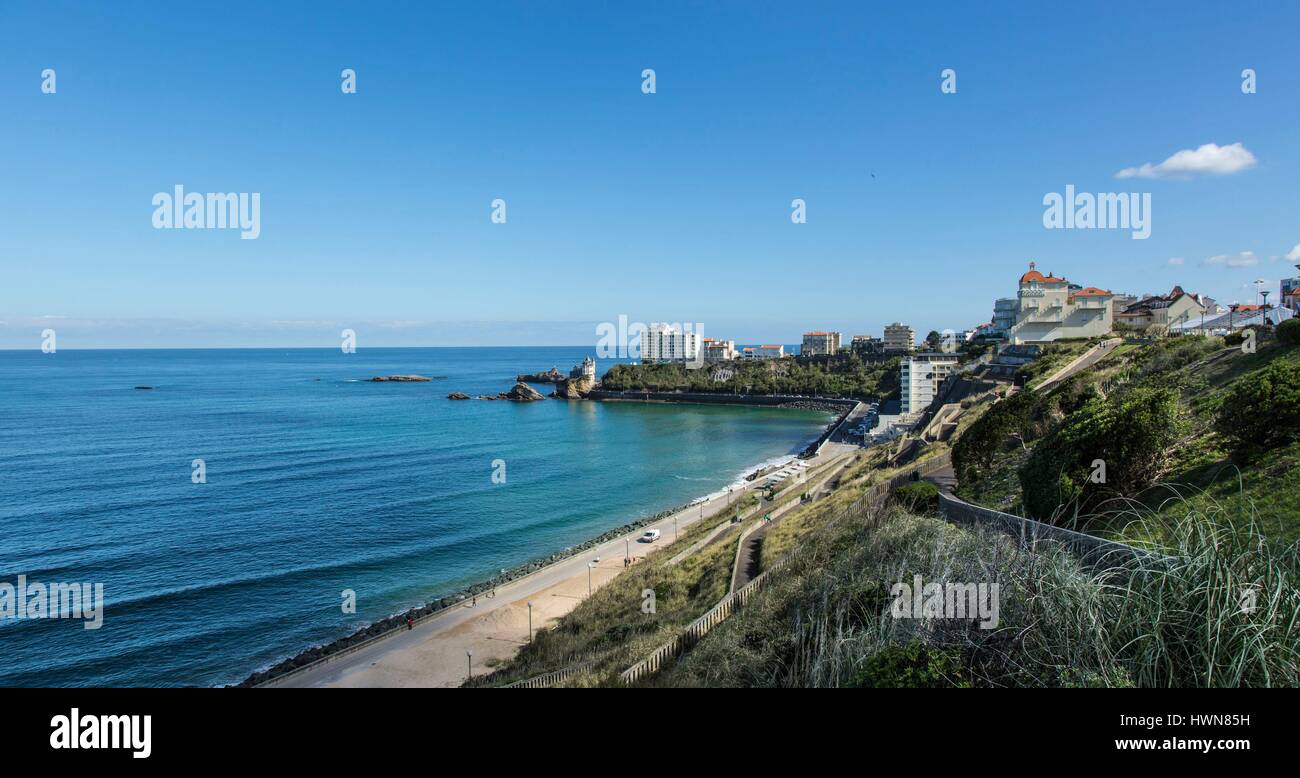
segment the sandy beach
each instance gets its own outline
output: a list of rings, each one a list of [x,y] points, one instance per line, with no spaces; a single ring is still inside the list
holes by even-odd
[[[358,651],[282,679],[268,682],[269,687],[455,687],[463,683],[471,671],[476,675],[491,672],[491,664],[508,659],[529,640],[529,605],[531,601],[533,630],[547,628],[578,605],[588,594],[623,573],[625,552],[636,560],[671,547],[680,533],[700,521],[717,516],[763,482],[759,478],[715,495],[653,523],[501,586],[495,592],[449,608],[409,630],[403,630]],[[810,467],[820,465],[844,453],[837,444],[808,461]],[[661,539],[654,543],[637,542],[646,529],[660,529]]]

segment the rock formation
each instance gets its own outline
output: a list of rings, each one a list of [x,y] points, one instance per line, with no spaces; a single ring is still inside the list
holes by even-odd
[[[428,377],[417,375],[391,375],[387,376],[376,376],[370,379],[371,382],[428,382],[432,380]]]
[[[553,367],[549,371],[541,373],[531,374],[521,374],[516,377],[517,382],[522,383],[528,382],[541,383],[560,383],[566,379],[566,376],[560,372],[557,368]]]
[[[593,379],[586,377],[580,378],[568,378],[559,383],[551,396],[560,399],[584,399],[590,391],[595,388],[596,383]]]
[[[519,401],[533,401],[545,399],[542,395],[523,382],[518,382],[510,391],[504,394],[504,399]]]

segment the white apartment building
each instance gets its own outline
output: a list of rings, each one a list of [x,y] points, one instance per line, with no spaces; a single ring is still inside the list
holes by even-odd
[[[752,347],[743,347],[742,352],[742,359],[778,359],[785,356],[783,345],[761,345]]]
[[[885,353],[910,353],[915,347],[915,334],[913,329],[909,326],[896,322],[884,327],[883,340]]]
[[[644,363],[685,361],[692,362],[698,359],[700,344],[698,333],[686,331],[668,324],[652,324],[641,336],[641,358]]]
[[[1016,313],[1016,321],[1007,334],[1008,342],[1013,345],[1045,343],[1061,339],[1104,336],[1111,331],[1114,295],[1110,291],[1097,288],[1073,286],[1064,278],[1041,274],[1031,260],[1027,272],[1020,277],[1018,295],[1019,307]]]
[[[701,341],[703,349],[705,362],[712,363],[735,360],[738,356],[734,340],[721,340],[710,338],[705,338]]]
[[[803,333],[800,355],[832,355],[839,351],[841,343],[841,332],[814,331]]]
[[[956,370],[959,361],[956,355],[928,352],[914,355],[901,361],[900,372],[901,413],[906,414],[922,412],[931,404],[943,381]]]

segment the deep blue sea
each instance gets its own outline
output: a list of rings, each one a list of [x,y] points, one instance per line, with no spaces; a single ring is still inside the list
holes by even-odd
[[[818,434],[830,417],[812,411],[547,400],[533,403],[446,400],[449,390],[488,395],[509,389],[516,373],[574,366],[590,350],[577,347],[315,350],[0,351],[0,581],[103,582],[107,604],[102,629],[86,631],[78,620],[0,620],[0,686],[213,685],[235,682],[311,645],[330,641],[373,621],[626,523],[723,488],[758,463],[795,453]],[[437,377],[430,383],[370,383],[368,377],[397,372]],[[207,484],[191,483],[193,459],[205,460]],[[356,591],[357,613],[341,612],[344,589]],[[506,483],[493,484],[493,462],[505,461]]]

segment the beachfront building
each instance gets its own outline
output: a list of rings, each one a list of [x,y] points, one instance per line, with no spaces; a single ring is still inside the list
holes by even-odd
[[[734,340],[722,340],[710,338],[705,338],[701,341],[703,349],[705,363],[714,363],[735,360],[738,356]]]
[[[922,352],[902,360],[900,367],[900,378],[901,410],[903,414],[918,413],[925,410],[932,402],[943,381],[956,370],[959,361],[957,355],[932,352]]]
[[[698,359],[700,344],[698,334],[694,332],[684,331],[681,328],[666,324],[653,324],[641,335],[641,345],[642,361],[647,363],[662,362],[693,362]]]
[[[1212,301],[1195,294],[1186,293],[1180,286],[1175,285],[1169,293],[1164,295],[1150,295],[1128,305],[1122,310],[1114,314],[1115,322],[1134,329],[1143,330],[1154,324],[1174,328],[1192,321],[1198,321],[1206,315],[1207,311],[1213,314]]]
[[[804,356],[823,355],[833,355],[839,351],[841,340],[841,332],[814,331],[803,333],[800,355]]]
[[[741,352],[742,359],[779,359],[785,356],[783,345],[759,345],[761,346],[744,347]]]
[[[1038,272],[1035,263],[1031,261],[1027,272],[1020,277],[1017,299],[1019,304],[1015,323],[1007,332],[1008,342],[1014,345],[1052,342],[1061,339],[1099,337],[1110,332],[1113,312],[1111,291],[1098,288],[1073,285],[1064,278]]]
[[[915,334],[913,328],[898,322],[885,326],[883,334],[884,351],[888,354],[896,354],[909,353],[915,349]]]

